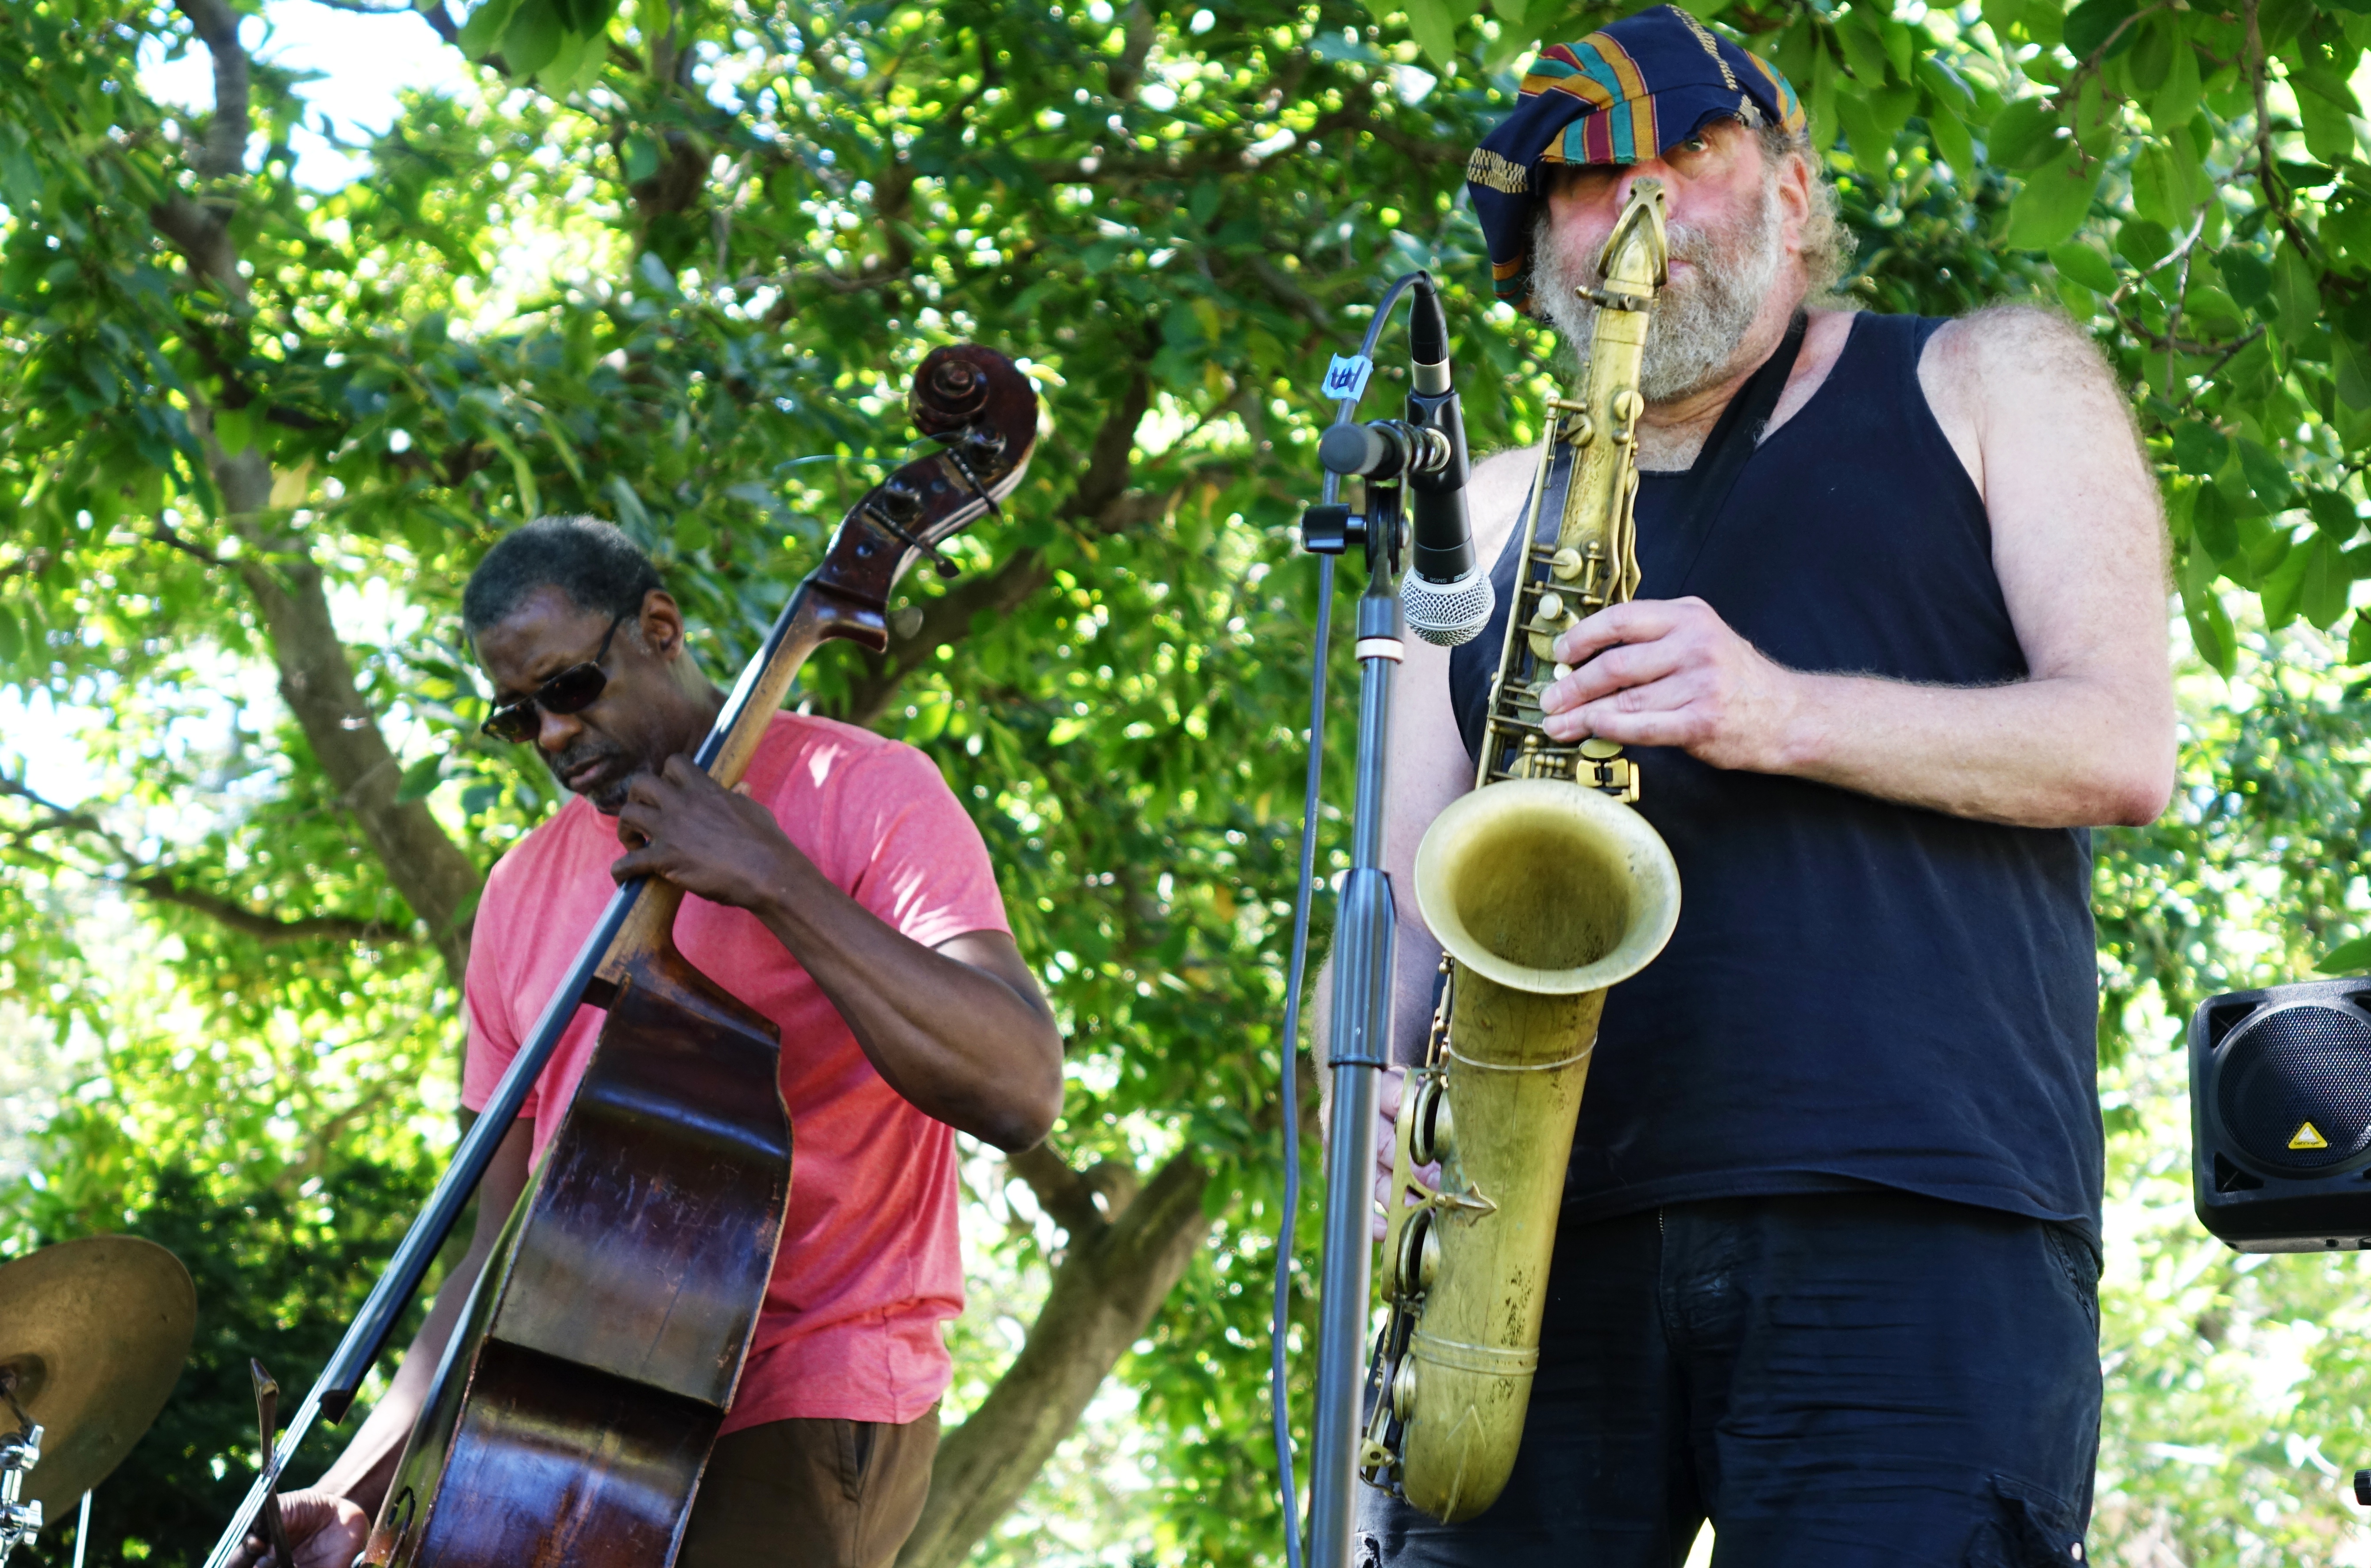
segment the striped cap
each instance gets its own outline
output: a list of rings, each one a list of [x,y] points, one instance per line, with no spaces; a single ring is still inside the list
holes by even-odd
[[[1648,160],[1718,119],[1738,119],[1752,126],[1772,123],[1800,133],[1807,121],[1798,95],[1776,70],[1672,5],[1661,5],[1621,19],[1573,44],[1551,44],[1534,60],[1521,81],[1520,102],[1472,155],[1466,179],[1492,262],[1496,294],[1521,308],[1529,307],[1529,248],[1542,167],[1551,165],[1621,165]]]

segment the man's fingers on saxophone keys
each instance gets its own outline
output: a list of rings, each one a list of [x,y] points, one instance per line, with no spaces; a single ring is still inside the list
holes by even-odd
[[[1373,1239],[1380,1241],[1385,1234],[1384,1207],[1388,1201],[1394,1154],[1396,1117],[1405,1094],[1405,1069],[1397,1066],[1386,1069],[1379,1076],[1376,1104],[1377,1115],[1371,1228]]]
[[[1677,674],[1685,667],[1685,647],[1677,638],[1668,638],[1647,643],[1614,645],[1548,686],[1542,694],[1543,709],[1552,717],[1632,691]]]

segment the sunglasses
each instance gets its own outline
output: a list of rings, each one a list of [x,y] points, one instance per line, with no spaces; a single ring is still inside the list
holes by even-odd
[[[506,742],[526,743],[534,740],[541,728],[537,710],[561,715],[578,713],[597,700],[607,685],[607,675],[601,667],[617,628],[627,617],[622,615],[613,619],[593,658],[562,670],[541,684],[532,695],[496,708],[480,727],[483,733]]]

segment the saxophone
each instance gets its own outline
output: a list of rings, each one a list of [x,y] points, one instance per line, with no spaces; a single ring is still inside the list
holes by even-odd
[[[1371,1412],[1359,1453],[1362,1477],[1447,1523],[1473,1517],[1498,1498],[1515,1460],[1537,1358],[1546,1279],[1576,1117],[1607,987],[1645,967],[1665,945],[1679,913],[1678,870],[1660,835],[1628,805],[1639,795],[1637,767],[1610,742],[1555,743],[1542,731],[1541,688],[1567,670],[1554,661],[1553,638],[1598,608],[1632,598],[1637,585],[1634,517],[1640,364],[1653,297],[1665,280],[1667,253],[1661,182],[1639,179],[1599,259],[1602,287],[1583,291],[1599,307],[1579,399],[1552,398],[1524,528],[1529,543],[1490,698],[1476,787],[1434,820],[1417,849],[1414,882],[1419,910],[1443,949],[1446,981],[1423,1066],[1412,1069],[1396,1125],[1382,1271],[1391,1309],[1371,1379]],[[1437,1189],[1417,1174],[1438,1160]]]

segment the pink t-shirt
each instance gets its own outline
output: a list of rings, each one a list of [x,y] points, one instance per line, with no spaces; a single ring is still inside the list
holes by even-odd
[[[827,1417],[906,1424],[927,1412],[951,1381],[951,1365],[937,1325],[963,1309],[953,1130],[907,1102],[881,1078],[828,999],[782,945],[751,913],[687,897],[674,931],[684,958],[781,1027],[782,1090],[794,1134],[791,1197],[776,1266],[725,1431],[781,1419]],[[1010,930],[981,835],[924,754],[839,721],[783,713],[774,719],[744,779],[752,794],[832,882],[895,929],[928,947],[974,930]],[[503,857],[491,874],[476,921],[466,993],[469,1029],[462,1102],[480,1110],[615,890],[607,869],[622,853],[615,824],[579,796]],[[605,1014],[581,1007],[521,1113],[535,1119],[533,1155],[538,1161],[588,1062]]]

